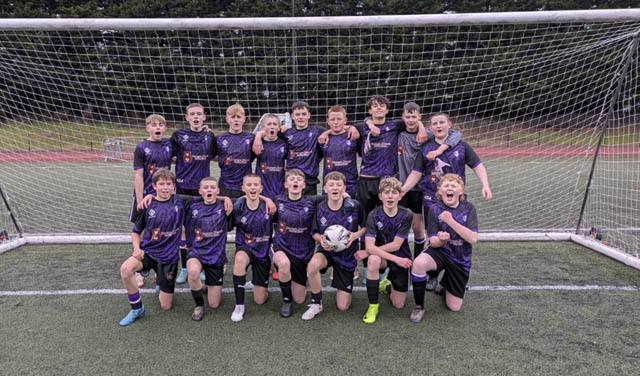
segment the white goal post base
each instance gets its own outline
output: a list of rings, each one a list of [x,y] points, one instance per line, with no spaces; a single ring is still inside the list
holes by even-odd
[[[612,258],[627,265],[636,269],[640,270],[640,258],[634,256],[612,247],[605,245],[601,242],[590,237],[568,233],[554,232],[538,233],[533,232],[529,233],[479,233],[479,241],[488,242],[513,241],[571,241]],[[131,236],[128,234],[107,234],[103,235],[26,235],[23,237],[0,244],[0,254],[27,244],[126,244],[131,242]],[[235,243],[235,233],[228,233],[227,243]],[[413,241],[413,234],[410,234],[409,241]]]

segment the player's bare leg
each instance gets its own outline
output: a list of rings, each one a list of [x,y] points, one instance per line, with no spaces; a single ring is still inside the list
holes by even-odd
[[[127,293],[129,302],[131,306],[131,310],[120,322],[120,326],[127,326],[129,325],[139,318],[143,317],[145,313],[144,305],[142,304],[137,283],[134,276],[136,272],[142,269],[142,262],[136,258],[130,256],[121,266],[120,272],[122,281]]]
[[[349,309],[352,299],[352,294],[345,291],[339,290],[338,290],[336,294],[336,303],[337,309],[341,311],[345,311]]]
[[[279,281],[283,299],[281,307],[280,314],[283,317],[290,317],[292,314],[292,299],[293,301],[292,289],[291,264],[286,254],[282,250],[274,253],[273,260],[274,264],[277,266],[279,274]]]
[[[437,265],[434,259],[426,253],[421,253],[414,261],[411,268],[411,279],[413,286],[414,299],[416,306],[410,316],[410,320],[415,323],[421,322],[424,314],[424,303],[425,287],[427,283],[427,272],[433,270],[437,270]]]
[[[311,293],[311,303],[308,309],[303,313],[302,318],[304,320],[310,320],[323,311],[322,300],[322,287],[320,270],[326,268],[328,264],[326,257],[320,253],[315,253],[307,266],[307,272]],[[297,298],[295,302],[298,302]]]
[[[120,273],[121,279],[126,290],[128,294],[133,294],[139,291],[137,283],[135,279],[135,273],[142,269],[142,262],[136,258],[130,256],[121,266]]]
[[[204,315],[204,300],[202,292],[202,282],[200,279],[200,273],[202,270],[202,265],[197,258],[191,258],[187,260],[188,283],[191,290],[192,297],[193,297],[196,305],[192,314],[192,319],[196,321],[200,321]]]

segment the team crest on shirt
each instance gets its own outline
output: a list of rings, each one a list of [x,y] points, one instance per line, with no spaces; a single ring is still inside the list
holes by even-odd
[[[144,152],[146,155],[150,155],[151,154],[151,150],[147,147],[144,148]]]
[[[246,224],[247,223],[247,219],[244,215],[240,220],[240,221],[242,224]]]
[[[169,146],[166,146],[165,149],[166,152],[170,152],[170,150]]]
[[[245,233],[244,236],[245,244],[252,244],[256,241],[255,240],[252,234],[248,233]]]
[[[280,153],[284,153],[284,146],[281,146],[280,149]]]
[[[217,215],[221,215],[222,209],[218,209],[217,211]]]
[[[154,241],[159,241],[161,238],[161,232],[160,228],[153,228],[151,234],[151,240]]]
[[[328,220],[324,217],[323,216],[320,220],[322,226],[325,226],[327,221]]]
[[[269,214],[267,213],[265,213],[264,217],[267,221],[269,218]]]
[[[454,153],[455,158],[458,159],[459,157],[459,151],[456,150]]]
[[[267,172],[267,164],[263,162],[260,165],[260,170],[262,174],[266,174]]]
[[[233,160],[232,155],[231,157],[230,155],[226,157],[223,163],[224,163],[225,166],[231,165],[231,164]]]
[[[174,206],[173,208],[176,213],[180,212],[179,211],[179,210],[178,206]]]
[[[184,151],[183,156],[183,160],[185,163],[189,163],[193,160],[191,151]]]
[[[228,146],[228,142],[226,139],[222,141],[222,146],[226,148]]]
[[[289,159],[294,159],[295,157],[295,150],[291,149],[289,151]]]
[[[402,157],[404,153],[404,149],[403,145],[399,144],[398,145],[398,156]]]
[[[325,158],[326,166],[327,169],[332,169],[333,165],[332,164],[332,158]]]
[[[198,214],[198,210],[196,209],[195,208],[192,212],[192,218],[196,218]]]
[[[349,140],[347,140],[346,143],[347,146],[351,146],[351,141]]]
[[[390,129],[387,125],[385,128],[385,131],[389,132],[390,130]]]
[[[278,205],[278,210],[282,212],[284,209],[284,207],[282,203]]]
[[[378,221],[376,224],[376,225],[378,229],[382,229],[384,225],[383,224],[382,222]]]
[[[187,134],[184,134],[182,137],[184,142],[187,142],[189,138],[189,136]]]
[[[156,164],[153,164],[149,165],[148,171],[150,175],[152,175],[157,171],[157,167]]]
[[[467,215],[464,215],[462,219],[464,223],[465,222],[467,221]]]
[[[250,141],[251,140],[247,139],[245,140],[245,144],[249,145]]]
[[[311,138],[313,137],[313,133],[311,132],[309,132],[308,137]]]
[[[154,209],[150,209],[148,212],[148,217],[151,218],[155,218],[156,214],[155,210]]]
[[[201,229],[198,228],[194,230],[194,237],[197,242],[198,242],[202,241],[204,237]]]
[[[284,222],[280,221],[278,223],[278,231],[283,234],[285,234],[287,230],[286,224]]]
[[[353,222],[353,218],[352,216],[348,216],[347,219],[348,222],[351,223]]]

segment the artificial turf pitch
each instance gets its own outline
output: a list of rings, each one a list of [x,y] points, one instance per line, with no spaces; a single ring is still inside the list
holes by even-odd
[[[408,374],[416,372],[430,374],[595,374],[638,374],[640,367],[637,340],[640,336],[640,272],[580,246],[569,243],[480,243],[475,246],[470,286],[461,312],[454,313],[447,310],[441,297],[427,293],[425,320],[419,324],[409,322],[408,317],[413,306],[413,297],[410,291],[405,309],[394,310],[385,296],[381,296],[381,312],[375,325],[366,325],[360,320],[367,306],[366,292],[355,291],[351,309],[346,312],[336,312],[333,292],[324,293],[324,312],[308,323],[299,319],[306,306],[295,305],[293,318],[284,319],[279,316],[280,293],[272,293],[265,306],[254,306],[248,293],[245,321],[232,323],[229,317],[234,305],[233,294],[224,294],[222,306],[215,311],[207,307],[204,321],[194,323],[190,318],[193,302],[189,293],[176,293],[173,310],[162,312],[154,294],[142,294],[148,315],[127,328],[118,327],[118,321],[130,310],[124,293],[104,293],[109,289],[122,289],[118,274],[120,264],[130,253],[129,245],[73,245],[25,246],[1,255],[0,300],[2,350],[0,354],[0,374],[192,374],[196,372],[213,374]],[[63,295],[8,295],[19,291],[57,291]],[[70,295],[63,291],[89,289],[95,292]],[[231,287],[230,268],[225,275],[225,287]]]

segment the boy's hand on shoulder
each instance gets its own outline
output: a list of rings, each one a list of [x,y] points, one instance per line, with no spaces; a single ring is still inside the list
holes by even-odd
[[[137,205],[137,209],[139,210],[146,209],[151,203],[154,197],[153,195],[149,194],[148,193]]]
[[[263,149],[263,145],[262,138],[264,137],[265,133],[265,132],[261,130],[262,131],[257,132],[252,147],[254,154],[258,155],[262,153]]]
[[[379,136],[380,134],[380,128],[377,127],[370,118],[369,118],[364,121],[369,129],[372,136]]]
[[[260,196],[263,200],[265,203],[267,211],[267,214],[272,214],[276,213],[277,209],[277,207],[273,201],[269,198],[265,196]]]
[[[419,124],[419,127],[418,132],[416,136],[416,141],[421,144],[422,143],[426,142],[428,140],[428,136],[424,126],[422,122],[421,121],[417,124]]]
[[[206,125],[203,125],[202,130],[205,132],[212,133],[211,129],[207,126],[209,125],[204,124]]]
[[[328,142],[328,136],[330,132],[328,129],[321,134],[319,135],[317,140],[318,144],[324,145],[325,144]]]
[[[364,259],[368,257],[369,254],[368,254],[366,250],[359,250],[354,253],[354,258],[359,261]]]
[[[218,198],[221,198],[223,202],[225,210],[226,215],[228,216],[232,213],[233,209],[233,204],[230,198],[229,197],[225,197],[221,196]]]
[[[348,126],[347,129],[348,139],[352,141],[354,141],[360,138],[360,134],[357,128],[353,126]]]

